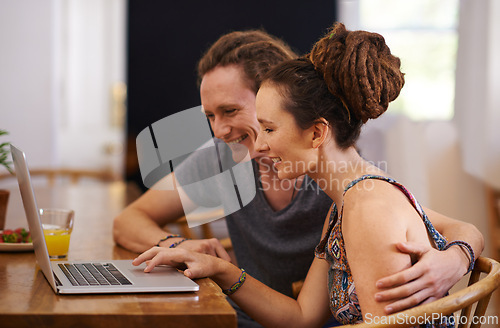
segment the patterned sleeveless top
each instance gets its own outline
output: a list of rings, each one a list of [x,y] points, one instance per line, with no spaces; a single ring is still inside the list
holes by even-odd
[[[339,213],[334,203],[334,207],[331,212],[330,223],[327,232],[316,248],[315,255],[316,257],[327,260],[330,264],[330,268],[328,272],[328,284],[330,303],[330,308],[336,320],[345,325],[350,324],[361,323],[363,319],[352,276],[346,254],[344,241],[341,228],[343,209],[343,204]],[[405,194],[421,217],[429,234],[432,238],[437,249],[442,251],[446,245],[447,241],[433,226],[419,204],[411,193],[402,185],[390,178],[376,175],[364,175],[350,183],[344,190],[344,195],[352,186],[361,181],[368,179],[376,179],[386,181],[397,187]],[[421,326],[426,328],[437,327],[455,327],[453,319],[453,316],[444,317],[443,323],[431,323]]]

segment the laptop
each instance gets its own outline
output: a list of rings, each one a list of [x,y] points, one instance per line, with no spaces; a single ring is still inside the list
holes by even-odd
[[[149,273],[143,272],[144,265],[136,267],[131,264],[132,260],[67,261],[50,261],[34,192],[25,154],[19,149],[11,144],[11,152],[23,202],[33,243],[36,259],[46,279],[56,294],[82,294],[105,293],[136,293],[159,292],[190,292],[199,290],[199,286],[176,269],[168,266],[159,266]]]

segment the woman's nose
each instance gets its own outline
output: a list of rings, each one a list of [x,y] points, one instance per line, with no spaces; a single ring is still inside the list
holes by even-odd
[[[260,152],[264,152],[269,150],[269,147],[265,141],[263,140],[262,133],[258,133],[255,143],[255,147],[256,151]]]

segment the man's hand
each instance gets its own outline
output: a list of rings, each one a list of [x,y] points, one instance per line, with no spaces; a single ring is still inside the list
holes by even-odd
[[[385,307],[386,315],[404,310],[422,303],[427,303],[437,299],[443,297],[452,286],[460,280],[467,271],[467,267],[464,263],[464,253],[457,247],[452,247],[445,251],[439,251],[427,245],[413,242],[397,243],[398,250],[402,252],[410,255],[418,260],[413,266],[400,272],[381,279],[377,281],[376,287],[384,290],[377,293],[374,298],[378,301],[395,301]]]
[[[225,249],[217,238],[213,238],[209,239],[187,240],[175,247],[179,249],[184,249],[204,254],[206,254],[221,258],[222,259],[231,262],[231,258]],[[164,247],[168,247],[167,243],[161,245]]]

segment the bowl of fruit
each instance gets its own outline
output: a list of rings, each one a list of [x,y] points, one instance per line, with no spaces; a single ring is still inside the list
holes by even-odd
[[[33,246],[30,232],[24,228],[18,228],[14,230],[8,229],[4,230],[0,230],[0,251],[9,252],[14,252],[29,251],[33,250]]]

